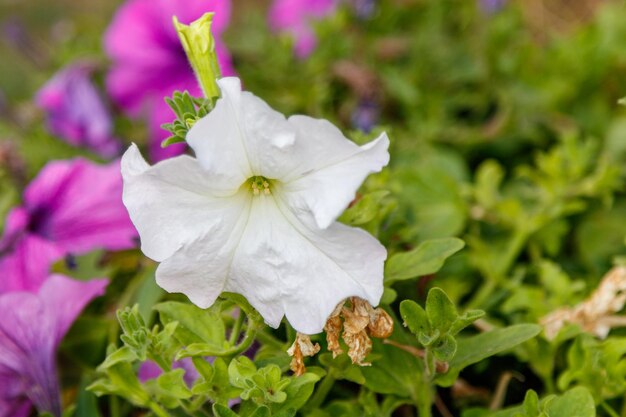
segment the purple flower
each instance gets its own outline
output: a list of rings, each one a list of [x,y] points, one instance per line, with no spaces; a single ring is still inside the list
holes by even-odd
[[[41,412],[48,412],[57,417],[61,416],[61,407],[58,377],[55,358],[58,345],[75,319],[86,305],[95,297],[102,294],[107,284],[107,280],[99,279],[83,282],[76,281],[61,275],[52,275],[43,284],[37,293],[19,291],[0,294],[0,373],[0,417],[28,417],[33,404]]]
[[[376,101],[372,100],[362,99],[358,104],[352,114],[352,125],[356,128],[368,134],[378,122],[380,115],[380,107]]]
[[[98,165],[82,158],[71,161],[50,162],[30,184],[25,191],[22,205],[11,210],[9,214],[4,235],[0,241],[0,293],[13,290],[36,290],[47,275],[51,263],[70,253],[82,254],[97,248],[112,250],[128,249],[136,246],[136,231],[121,200],[122,188],[119,161],[112,162],[107,165]]]
[[[482,9],[487,12],[489,13],[493,13],[501,9],[505,5],[506,1],[507,0],[480,0],[480,4]]]
[[[113,137],[113,126],[111,117],[98,91],[91,80],[91,75],[94,69],[92,64],[85,62],[79,62],[65,68],[59,72],[40,89],[36,96],[36,104],[46,112],[48,129],[54,134],[75,146],[85,146],[104,158],[109,158],[118,155],[121,149],[121,142]]]
[[[216,41],[216,47],[222,75],[235,75],[228,51],[218,37],[226,29],[230,16],[230,0],[128,0],[117,12],[105,36],[105,48],[114,63],[106,79],[109,94],[121,108],[131,116],[135,117],[147,112],[150,125],[150,154],[152,159],[157,161],[182,153],[185,148],[185,144],[176,144],[161,149],[161,142],[169,135],[159,126],[174,121],[174,114],[164,101],[164,97],[169,96],[176,90],[188,90],[192,95],[201,96],[201,91],[183,50],[172,22],[172,17],[176,15],[181,23],[188,24],[197,19],[207,12],[215,12],[212,28]]]
[[[269,15],[269,22],[273,29],[286,32],[292,35],[295,40],[295,52],[298,57],[303,58],[308,56],[314,49],[316,45],[316,39],[315,34],[311,27],[311,22],[326,17],[334,11],[339,0],[274,0]]]
[[[351,0],[350,3],[355,12],[356,16],[361,19],[368,19],[373,15],[376,8],[376,0]]]

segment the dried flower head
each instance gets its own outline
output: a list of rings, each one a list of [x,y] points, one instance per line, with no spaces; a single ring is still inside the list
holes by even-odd
[[[309,335],[298,333],[294,342],[287,352],[292,358],[290,367],[296,376],[300,376],[306,372],[306,368],[304,364],[304,357],[312,357],[321,350],[319,344],[312,342]]]
[[[605,338],[612,327],[626,326],[626,317],[613,315],[622,309],[626,302],[626,267],[619,266],[612,269],[604,276],[598,287],[588,299],[571,308],[566,307],[560,308],[543,317],[540,322],[544,327],[545,334],[548,339],[553,339],[566,323],[578,324],[585,331],[591,333],[601,338]]]
[[[348,348],[348,355],[354,364],[365,366],[371,365],[363,360],[372,351],[372,343],[370,337],[383,338],[389,337],[393,331],[393,321],[387,312],[380,308],[374,309],[369,302],[357,297],[351,297],[348,305],[341,303],[327,321],[325,328],[327,335],[328,349],[333,352],[334,357],[343,353],[339,339],[343,325],[343,332],[342,337]]]
[[[340,343],[340,339],[342,326],[342,321],[340,315],[343,308],[344,301],[342,301],[336,308],[328,319],[324,327],[324,331],[326,332],[326,338],[327,342],[328,350],[332,352],[334,358],[343,353]]]

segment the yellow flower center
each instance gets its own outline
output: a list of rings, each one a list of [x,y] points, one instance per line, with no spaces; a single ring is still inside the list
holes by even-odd
[[[272,180],[266,178],[262,176],[252,176],[247,182],[254,196],[257,196],[262,194],[267,195],[271,195],[271,190]]]

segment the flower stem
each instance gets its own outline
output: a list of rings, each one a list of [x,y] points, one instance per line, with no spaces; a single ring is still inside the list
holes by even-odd
[[[156,403],[154,402],[150,402],[149,407],[152,412],[159,417],[170,417],[168,413]]]
[[[310,411],[319,409],[322,405],[333,386],[336,380],[331,369],[318,386],[313,395],[307,403],[304,409]]]
[[[245,316],[241,308],[233,326],[229,339],[229,344],[234,345],[235,345],[239,338],[241,330],[242,325],[244,320],[244,316]]]

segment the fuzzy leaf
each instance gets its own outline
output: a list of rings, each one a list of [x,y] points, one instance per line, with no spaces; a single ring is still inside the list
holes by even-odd
[[[430,290],[427,297],[425,311],[432,329],[437,330],[442,334],[447,333],[458,318],[458,314],[455,306],[442,289],[435,287]]]
[[[167,324],[175,321],[179,323],[174,336],[184,345],[188,346],[197,343],[201,343],[209,346],[217,351],[224,350],[225,334],[225,327],[220,315],[219,303],[215,303],[211,308],[204,310],[190,304],[170,301],[158,304],[154,308],[159,312],[162,323]]]
[[[400,253],[393,255],[387,262],[385,268],[385,283],[388,285],[394,282],[431,274],[437,272],[443,265],[445,260],[452,255],[462,249],[465,245],[463,241],[457,238],[444,238],[428,240],[423,242],[416,248],[408,252]]]
[[[400,313],[403,320],[403,324],[415,335],[417,336],[421,333],[428,335],[431,330],[425,310],[417,303],[411,300],[403,300],[400,304]]]
[[[536,336],[542,330],[541,326],[533,324],[520,324],[498,329],[467,338],[461,338],[457,339],[458,346],[456,354],[449,364],[451,369],[444,375],[439,375],[436,381],[439,385],[444,387],[451,386],[461,370],[488,357],[508,350]]]

